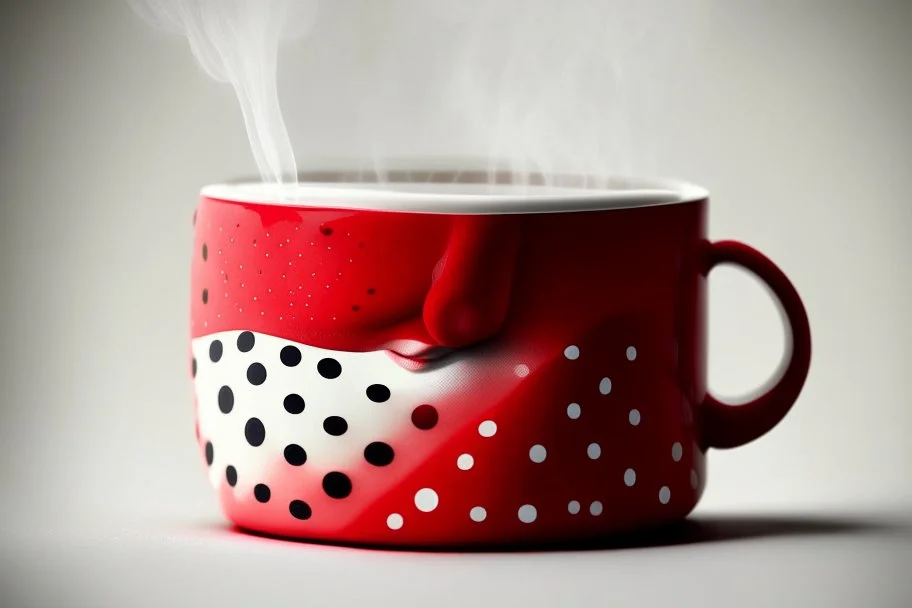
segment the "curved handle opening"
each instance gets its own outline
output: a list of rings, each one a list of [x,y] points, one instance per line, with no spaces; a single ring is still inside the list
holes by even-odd
[[[785,331],[785,351],[776,372],[766,383],[737,405],[723,402],[708,394],[700,407],[703,439],[706,447],[729,448],[740,446],[756,439],[768,432],[782,420],[797,400],[809,372],[811,349],[810,329],[805,308],[795,288],[782,271],[771,261],[755,249],[737,241],[722,241],[710,245],[704,271],[707,276],[714,267],[724,264],[738,266],[752,274],[769,289],[782,318]]]

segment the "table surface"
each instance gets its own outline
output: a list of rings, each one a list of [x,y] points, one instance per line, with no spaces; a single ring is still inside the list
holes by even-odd
[[[221,521],[113,521],[86,523],[53,529],[34,526],[6,527],[2,530],[0,592],[2,606],[181,606],[190,605],[423,607],[472,606],[558,607],[563,606],[797,606],[912,607],[912,517],[907,511],[875,514],[814,514],[696,515],[676,529],[599,546],[537,552],[423,553],[343,548],[261,538],[240,533]]]

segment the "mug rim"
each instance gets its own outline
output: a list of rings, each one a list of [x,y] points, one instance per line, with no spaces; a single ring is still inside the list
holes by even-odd
[[[601,178],[578,174],[550,174],[501,171],[442,169],[400,169],[385,171],[381,174],[356,170],[330,169],[299,173],[294,197],[282,192],[282,186],[253,179],[244,179],[207,185],[200,190],[200,196],[217,201],[293,208],[459,215],[522,214],[601,211],[670,205],[707,200],[710,193],[704,188],[682,180],[621,175]]]

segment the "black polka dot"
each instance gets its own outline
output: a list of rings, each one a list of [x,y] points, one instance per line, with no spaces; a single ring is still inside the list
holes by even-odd
[[[194,356],[192,360],[191,370],[192,372],[192,377],[196,378],[195,377],[197,373],[197,361]]]
[[[364,457],[367,462],[375,466],[385,466],[390,464],[394,458],[394,451],[392,447],[386,443],[382,442],[371,442],[364,450]]]
[[[283,364],[288,367],[293,367],[298,365],[302,358],[300,350],[296,347],[291,345],[286,345],[280,352],[280,359]]]
[[[305,408],[305,401],[300,395],[293,393],[285,397],[283,404],[286,411],[291,414],[299,414],[303,412]]]
[[[208,248],[205,242],[202,246],[202,258],[204,261],[208,259]]]
[[[292,516],[300,520],[306,520],[310,518],[312,514],[311,507],[306,502],[299,500],[294,500],[289,505],[289,511]]]
[[[217,362],[221,359],[223,352],[223,346],[220,340],[213,340],[210,345],[209,350],[209,357],[212,362]]]
[[[284,450],[284,457],[287,463],[293,466],[300,466],[307,462],[307,455],[305,450],[300,445],[294,444],[288,444]]]
[[[204,288],[202,292],[202,301],[205,305],[208,301],[208,289]]]
[[[438,412],[434,406],[427,404],[422,404],[415,408],[411,415],[411,421],[416,428],[423,430],[429,430],[435,427],[439,419]]]
[[[348,423],[344,418],[337,416],[328,416],[323,423],[323,427],[326,433],[333,436],[342,436],[348,429]]]
[[[232,411],[234,404],[234,397],[232,389],[227,386],[223,386],[219,389],[218,398],[218,405],[221,412],[227,414]]]
[[[340,363],[336,360],[332,358],[324,358],[318,362],[317,367],[318,372],[323,378],[332,379],[338,378],[341,374],[342,370]]]
[[[230,465],[226,467],[225,475],[226,473],[226,479],[228,484],[233,487],[237,484],[237,472],[234,466]]]
[[[391,395],[390,390],[385,386],[381,384],[374,384],[369,386],[366,390],[367,397],[373,402],[380,403],[387,401]]]
[[[214,448],[211,442],[207,441],[205,447],[205,456],[207,464],[211,466],[214,460]]]
[[[371,288],[370,287],[367,291],[368,294],[371,295],[375,294],[375,289]]]
[[[340,499],[346,498],[351,494],[352,488],[352,483],[348,476],[340,472],[330,472],[324,476],[322,484],[323,488],[327,495],[333,498]]]
[[[253,349],[255,342],[255,337],[253,333],[249,331],[245,331],[238,335],[237,342],[237,348],[242,352],[248,352]]]
[[[260,362],[255,362],[248,367],[247,372],[247,378],[250,383],[254,385],[261,385],[265,382],[267,373],[266,374],[266,369]]]
[[[247,442],[252,446],[256,447],[261,445],[265,439],[265,428],[262,422],[257,417],[252,417],[246,423],[244,432]]]
[[[333,229],[330,227],[324,225],[320,227],[320,232],[325,236],[331,236],[333,233]]]
[[[269,501],[271,497],[271,490],[267,485],[263,484],[257,484],[254,488],[254,495],[257,501],[261,503],[265,503]]]

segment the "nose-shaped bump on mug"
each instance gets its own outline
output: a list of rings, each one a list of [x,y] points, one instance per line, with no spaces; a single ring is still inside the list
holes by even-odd
[[[454,216],[445,256],[435,269],[435,277],[423,307],[423,320],[429,334],[438,344],[451,348],[463,347],[479,342],[496,334],[504,323],[509,305],[514,268],[519,241],[519,223],[515,217],[508,216]]]

